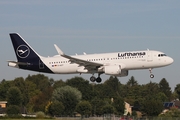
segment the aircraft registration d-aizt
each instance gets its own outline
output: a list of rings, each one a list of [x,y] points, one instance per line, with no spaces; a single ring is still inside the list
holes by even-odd
[[[71,74],[78,73],[80,74],[85,73],[89,73],[93,75],[90,78],[90,81],[99,83],[103,80],[100,77],[101,74],[105,73],[106,75],[110,75],[119,77],[128,76],[128,71],[130,70],[145,69],[149,69],[151,78],[154,78],[154,75],[152,73],[152,69],[154,68],[163,67],[169,65],[173,63],[173,59],[172,58],[167,56],[163,52],[150,50],[137,51],[123,52],[108,53],[98,54],[87,54],[70,56],[65,54],[57,45],[54,45],[59,55],[58,55],[51,57],[43,57],[38,54],[19,34],[15,33],[10,33],[10,37],[14,48],[17,59],[17,61],[8,61],[8,66],[14,67],[27,70],[42,72],[46,73],[61,74]],[[98,77],[96,78],[93,74],[98,73]]]

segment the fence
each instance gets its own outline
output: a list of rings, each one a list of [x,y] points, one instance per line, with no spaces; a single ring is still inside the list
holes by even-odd
[[[106,116],[102,117],[90,117],[86,118],[76,117],[61,117],[55,119],[57,120],[180,120],[180,117],[150,117],[136,118],[137,117],[124,118],[113,116]]]

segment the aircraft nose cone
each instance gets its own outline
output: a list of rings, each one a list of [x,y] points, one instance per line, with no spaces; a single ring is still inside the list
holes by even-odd
[[[171,64],[175,61],[173,59],[169,57],[168,62],[170,64]]]

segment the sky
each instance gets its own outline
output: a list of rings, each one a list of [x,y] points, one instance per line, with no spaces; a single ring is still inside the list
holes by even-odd
[[[111,1],[107,0],[42,0],[33,0],[29,1],[19,0],[1,0],[0,3],[0,80],[12,80],[18,77],[22,77],[26,78],[29,74],[31,75],[38,74],[38,72],[34,72],[12,68],[7,66],[7,60],[17,60],[10,40],[9,33],[19,33],[37,52],[44,57],[58,55],[53,45],[56,44],[68,55],[81,54],[85,52],[88,54],[95,53],[118,52],[141,50],[146,50],[146,49],[162,51],[174,59],[174,63],[171,65],[163,68],[153,69],[154,79],[149,78],[150,74],[148,70],[141,70],[129,71],[129,76],[125,77],[118,77],[119,81],[124,84],[129,80],[131,76],[135,77],[139,84],[146,84],[150,82],[154,82],[159,83],[162,78],[166,78],[172,90],[180,83],[179,75],[180,71],[180,0],[160,0],[156,1],[138,0],[115,0]],[[43,74],[55,80],[64,80],[69,79],[75,76],[79,76],[89,80],[91,74],[85,75],[74,74],[72,75],[65,75]],[[101,75],[103,81],[107,80],[110,77],[107,75]]]

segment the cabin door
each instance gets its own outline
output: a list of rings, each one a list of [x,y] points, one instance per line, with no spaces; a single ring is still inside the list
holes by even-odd
[[[44,64],[40,59],[39,62],[39,69],[44,69]]]
[[[153,61],[153,57],[152,52],[148,51],[147,54],[147,62],[152,62]]]

